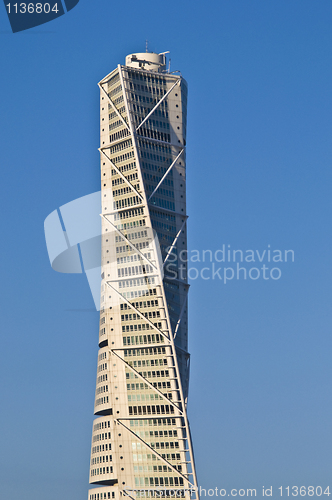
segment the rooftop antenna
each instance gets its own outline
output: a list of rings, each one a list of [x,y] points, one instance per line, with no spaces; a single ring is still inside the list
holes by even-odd
[[[146,53],[148,53],[148,40],[146,40]]]
[[[168,73],[170,73],[171,65],[171,58],[169,58],[168,71]]]

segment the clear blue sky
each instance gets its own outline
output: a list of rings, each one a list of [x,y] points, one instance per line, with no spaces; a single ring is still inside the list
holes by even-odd
[[[12,35],[4,6],[0,7],[1,129],[0,135],[2,228],[0,373],[1,377],[1,412],[0,497],[12,500],[79,500],[87,498],[89,458],[97,357],[98,316],[84,275],[62,275],[51,270],[44,240],[43,221],[57,207],[99,189],[99,96],[97,83],[131,52],[144,51],[146,38],[152,51],[171,51],[171,70],[180,69],[189,86],[187,156],[189,249],[220,249],[224,243],[234,249],[294,249],[296,262],[280,263],[280,280],[233,280],[226,284],[218,280],[192,280],[189,320],[191,367],[189,414],[192,428],[199,483],[206,488],[255,488],[299,485],[327,486],[331,480],[332,455],[331,222],[332,154],[332,3],[328,0],[278,0],[160,1],[120,2],[82,0],[70,13],[48,24]]]

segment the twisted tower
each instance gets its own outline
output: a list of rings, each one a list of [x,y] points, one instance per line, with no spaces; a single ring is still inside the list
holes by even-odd
[[[180,265],[180,253],[187,250],[186,225],[186,159],[185,154],[187,87],[185,80],[177,73],[166,72],[166,54],[137,53],[127,56],[125,66],[120,65],[100,82],[102,230],[102,280],[98,362],[90,472],[90,483],[96,486],[89,491],[89,500],[119,499],[126,495],[135,498],[182,496],[190,499],[189,490],[197,486],[192,446],[186,410],[189,378],[189,361],[187,331],[187,272],[185,264]]]

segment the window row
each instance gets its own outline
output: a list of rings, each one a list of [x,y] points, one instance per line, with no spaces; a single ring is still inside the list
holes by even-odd
[[[138,84],[131,82],[129,82],[130,89],[138,91],[142,91],[144,92],[151,93],[163,96],[165,92],[164,89],[162,89],[158,87],[154,87],[143,85]]]
[[[136,132],[140,136],[145,137],[157,140],[170,143],[171,142],[171,138],[170,134],[155,130],[150,130],[149,128],[143,127]]]
[[[155,442],[157,443],[151,442],[150,444],[151,448],[159,449],[178,448],[179,448],[179,443],[177,442]]]
[[[108,392],[108,386],[106,385],[107,386],[102,386],[97,388],[96,391],[96,395],[98,395],[102,393]]]
[[[117,258],[117,264],[123,264],[131,262],[136,262],[136,261],[140,262],[142,258],[139,254],[133,254],[135,255],[131,255],[123,257]],[[151,259],[151,254],[149,253],[145,253],[144,255],[147,259]],[[139,221],[144,223],[145,226],[145,221]],[[121,306],[123,305],[125,304],[121,304]]]
[[[142,149],[143,148],[151,150],[157,152],[161,152],[166,153],[170,156],[172,154],[172,150],[170,146],[169,146],[153,143],[150,141],[146,141],[140,138],[138,140],[139,147]],[[165,159],[162,161],[166,161],[166,157]]]
[[[144,276],[145,277],[123,281],[119,281],[119,288],[130,288],[138,286],[150,285],[154,285],[155,283],[155,279],[154,277],[150,277]],[[137,247],[141,244],[137,244],[139,245],[134,245]],[[148,242],[146,242],[146,243],[148,247]]]
[[[140,71],[132,71],[132,70],[127,72],[128,78],[147,82],[152,84],[163,85],[165,86],[167,81],[166,78],[160,76],[160,77],[155,75],[145,74]]]
[[[93,431],[97,431],[101,429],[111,428],[110,427],[110,421],[101,421],[103,422],[99,422],[93,426]]]
[[[156,371],[140,372],[139,371],[139,375],[143,376],[145,378],[154,378],[158,377],[165,378],[169,378],[169,372],[168,370],[164,370],[158,371],[160,370]],[[133,378],[134,373],[132,372],[128,373],[126,373],[126,379]],[[136,374],[135,377],[137,378]]]
[[[105,444],[99,445],[92,447],[92,454],[99,453],[106,451],[111,450],[111,443],[107,444],[107,443]]]
[[[146,223],[144,219],[139,219],[141,220],[136,220],[128,222],[126,222],[123,224],[119,224],[117,225],[117,229],[122,230],[134,229],[136,227],[141,227],[146,225]],[[131,262],[133,262],[132,260]]]
[[[103,475],[111,473],[112,475],[113,471],[113,466],[109,467],[108,466],[106,467],[94,469],[91,470],[91,475],[92,477],[98,475]]]
[[[141,149],[140,152],[140,157],[143,158],[152,160],[163,163],[167,161],[167,157],[158,155],[159,154],[151,153],[149,152]]]
[[[109,159],[114,163],[120,171],[120,168],[117,164],[121,162],[129,160],[129,159],[134,157],[134,153],[135,152],[131,151],[127,153],[125,153],[123,154]]]
[[[110,131],[114,129],[119,127],[124,126],[123,121],[120,119],[117,120],[113,122],[114,123],[109,124],[109,131]],[[111,114],[109,114],[109,118],[111,121]],[[117,117],[119,116],[117,115],[116,115]]]
[[[133,110],[137,113],[139,113],[144,116],[145,116],[151,111],[150,108],[147,108],[143,106],[133,103],[132,106]],[[166,118],[168,118],[168,111],[162,106],[162,102],[154,112],[152,116],[158,116]]]
[[[159,211],[155,209],[151,209],[151,215],[153,218],[157,218],[169,221],[175,224],[176,218],[174,215]],[[181,221],[184,222],[184,220]]]
[[[152,307],[157,307],[158,305],[158,300],[153,300],[149,301],[150,300],[147,301],[133,302],[132,306],[137,308],[137,309],[141,308]],[[130,306],[126,303],[122,304],[120,304],[120,308],[121,310],[125,310],[129,309],[130,311]],[[146,254],[144,255],[148,257],[146,258],[150,258],[150,254],[146,255]]]
[[[113,89],[114,90],[109,91],[108,96],[111,97],[115,95],[121,91],[122,89],[121,83],[120,85],[119,85]],[[110,86],[110,84],[108,87],[109,90]]]
[[[102,433],[93,435],[93,437],[92,441],[95,442],[101,441],[104,440],[111,439],[111,432],[104,432],[106,433]]]
[[[158,470],[161,472],[172,472],[172,469],[166,465],[162,466],[143,465],[138,465],[140,466],[134,466],[134,472],[142,472],[153,471],[158,472]]]
[[[163,399],[160,395],[156,394],[144,394],[140,395],[129,395],[127,396],[128,400],[129,403],[139,401],[146,402],[158,400],[163,400]]]
[[[141,220],[131,221],[127,223],[118,224],[117,227],[118,230],[126,230],[136,228],[134,227],[146,226],[146,221],[141,219],[139,219]]]
[[[129,210],[123,211],[120,213],[114,214],[114,221],[119,220],[130,218],[137,217],[141,215],[144,215],[144,208],[142,207],[138,207],[140,208],[136,208]]]
[[[174,199],[174,190],[163,189],[162,185],[161,185],[156,192],[159,195],[163,195]],[[155,186],[147,185],[146,184],[146,189],[151,193],[155,188]]]
[[[151,174],[144,172],[143,173],[143,178],[149,181],[153,181],[157,184],[154,185],[157,185],[160,181],[163,178],[161,177],[160,177],[155,174]],[[173,187],[173,181],[169,173],[166,178],[163,181],[163,185],[167,185],[171,187]],[[149,188],[151,188],[150,185]]]
[[[166,352],[166,348],[164,347],[156,347],[152,348],[132,349],[125,349],[124,352],[124,357],[131,356],[144,356],[148,355],[165,354]]]
[[[136,196],[131,197],[115,201],[114,204],[114,210],[117,210],[122,208],[129,207],[141,204],[141,200],[140,197]]]
[[[133,233],[129,233],[127,236],[127,238],[123,238],[122,236],[117,236],[116,235],[115,240],[116,244],[118,242],[125,241],[125,239],[131,240],[132,239],[137,239],[149,236],[147,235],[147,230],[143,230],[145,231],[140,231]]]
[[[163,399],[162,396],[156,393],[152,393],[154,394],[141,394],[135,395],[137,394],[129,395],[128,396],[128,401],[145,401]],[[172,393],[167,393],[169,394],[162,394],[170,400],[172,400]],[[148,389],[149,389],[148,385],[147,388]]]
[[[159,229],[158,234],[158,236],[160,244],[167,241],[172,243],[174,240],[175,236],[173,233],[173,235],[162,233]],[[177,277],[173,275],[170,279],[173,279]],[[170,268],[170,266],[167,266],[167,270],[171,269]],[[175,269],[177,269],[176,267]]]
[[[121,115],[125,113],[125,106],[120,107],[122,108],[118,108],[118,111]],[[111,114],[110,112],[109,119],[112,119],[119,115],[114,111]],[[110,110],[114,108],[110,105],[112,104],[108,104],[108,110]]]
[[[149,241],[145,241],[147,242],[141,242],[134,244],[135,248],[141,250],[145,248],[148,248],[149,246]]]
[[[134,160],[134,162],[124,165],[117,167],[118,169],[121,173],[126,172],[132,170],[136,168],[136,163]],[[114,169],[111,170],[111,174],[112,176],[116,175],[119,175],[117,171]]]
[[[145,383],[144,383],[140,382],[142,383],[131,384],[127,384],[127,390],[134,390],[141,391],[145,389],[146,390],[150,389],[150,387]]]
[[[174,418],[164,418],[162,419],[158,418],[160,419],[156,419],[146,420],[147,419],[141,420],[137,419],[133,420],[130,420],[130,427],[145,426],[175,426],[176,424],[176,419]],[[182,422],[181,425],[185,425]]]
[[[124,100],[123,93],[122,95],[115,99],[112,99],[112,101],[115,106],[115,107],[119,104],[123,102]],[[110,97],[110,94],[107,95]]]
[[[136,171],[134,174],[130,174],[124,177],[130,182],[134,180],[138,179],[138,174]],[[119,184],[123,184],[125,182],[121,177],[115,178],[117,179],[112,180],[112,186],[119,185]]]
[[[110,88],[116,84],[120,79],[119,73],[117,71],[116,74],[110,78],[110,80],[106,82],[108,84],[108,88],[110,91]]]
[[[133,188],[129,186],[124,187],[119,189],[114,190],[112,194],[113,194],[113,197],[119,196],[132,192],[134,187],[137,190],[139,190],[139,184],[135,185],[134,184]]]
[[[129,314],[121,315],[121,321],[128,321],[137,320],[141,318],[141,316],[137,314],[133,313],[134,314]],[[160,318],[160,312],[159,310],[157,311],[152,311],[141,313],[147,318]]]
[[[171,388],[171,385],[169,381],[165,382],[165,381],[161,382],[155,382],[152,384],[155,388],[162,389],[167,388]]]
[[[152,325],[148,324],[136,324],[132,325],[126,325],[122,326],[122,332],[142,331],[147,330],[152,330],[154,329]],[[154,326],[161,330],[162,326],[161,322],[157,322],[159,323],[154,323]]]
[[[112,460],[112,455],[103,455],[105,456],[100,456],[92,458],[91,463],[92,466],[100,463],[111,462]]]
[[[137,94],[131,93],[130,96],[132,101],[140,103],[151,103],[155,101],[156,100],[152,97],[139,95]]]
[[[89,499],[90,500],[107,500],[112,498],[113,500],[115,497],[115,492],[103,492],[105,493],[90,494]]]
[[[109,397],[107,396],[108,397],[103,397],[96,399],[95,405],[98,406],[104,404],[109,403]]]
[[[98,366],[98,372],[101,371],[107,370],[107,363],[104,363]]]
[[[125,245],[125,246],[116,247],[116,253],[126,253],[130,251],[132,251],[132,249],[129,245]]]
[[[145,438],[147,441],[149,437],[177,437],[177,430],[162,430],[160,431],[137,431],[136,434],[143,439]]]
[[[131,332],[135,331],[135,332],[143,330],[154,330],[153,326],[149,324],[143,323],[144,324],[134,325],[123,325],[122,328],[122,332]],[[125,318],[121,321],[131,321],[131,317],[133,320],[137,319],[137,320],[141,319],[139,315],[133,314],[120,315],[122,320],[122,315]],[[162,326],[161,322],[157,322],[159,323],[153,323],[154,326],[160,330],[161,330]],[[160,317],[160,314],[156,317]]]
[[[155,221],[153,221],[153,223],[154,229],[168,232],[172,232],[174,236],[173,235],[173,239],[176,233],[176,227],[166,223],[164,223],[158,220]]]
[[[164,477],[153,477],[155,478],[150,478],[150,486],[183,486],[183,479],[182,477],[176,478],[178,477],[168,477],[170,478]],[[176,458],[172,459],[175,460],[175,459]]]
[[[135,367],[133,368],[140,367],[138,368],[143,367],[148,366],[146,367],[152,366],[150,367],[157,366],[167,366],[167,359],[148,359],[146,360],[142,359],[144,360],[139,360],[129,361],[128,363],[129,365]]]
[[[153,128],[156,127],[157,129],[162,128],[169,129],[169,122],[165,121],[160,121],[149,118],[147,121],[147,125]],[[134,117],[137,119],[138,119],[138,117]]]
[[[111,155],[118,152],[118,151],[122,151],[123,149],[127,149],[132,147],[133,143],[131,139],[126,140],[128,141],[123,141],[118,144],[114,144],[116,145],[110,147],[109,150],[109,151]]]
[[[139,489],[137,492],[136,497],[137,499],[154,498],[160,498],[160,490],[158,489],[154,489],[150,488],[149,490]],[[182,487],[182,489],[176,489],[176,490],[174,488],[167,490],[166,488],[165,490],[162,494],[164,498],[174,498],[175,496],[178,498],[184,498],[185,496],[185,491]]]
[[[151,335],[142,335],[129,337],[123,337],[123,344],[124,346],[129,345],[135,345],[148,344],[161,343],[163,340],[163,336],[159,334],[153,334]]]
[[[126,137],[130,136],[130,133],[128,129],[127,128],[123,128],[123,129],[116,132],[112,134],[110,134],[109,139],[110,143],[114,142],[123,138]]]
[[[157,198],[154,196],[151,202],[151,204],[158,206],[162,208],[165,208],[169,210],[175,211],[175,203],[170,201],[158,198]]]
[[[151,291],[152,290],[145,289],[147,290],[138,290],[126,292],[122,292],[122,296],[128,300],[136,299],[137,298],[141,297],[148,296]]]

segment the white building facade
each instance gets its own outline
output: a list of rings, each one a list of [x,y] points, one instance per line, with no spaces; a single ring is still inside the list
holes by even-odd
[[[188,292],[186,265],[177,258],[181,251],[187,249],[186,222],[186,120],[187,84],[180,75],[166,70],[165,54],[138,53],[127,56],[125,66],[120,65],[99,83],[100,90],[102,227],[102,276],[99,345],[95,407],[91,452],[89,500],[119,499],[127,495],[132,498],[147,498],[155,496],[193,498],[199,495],[188,492],[197,487],[194,460],[186,409],[188,392],[189,373],[187,296]]]

